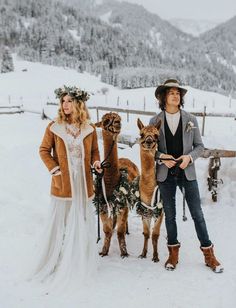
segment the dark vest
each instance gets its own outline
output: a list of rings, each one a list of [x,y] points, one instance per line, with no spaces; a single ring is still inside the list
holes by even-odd
[[[178,158],[179,156],[183,155],[183,145],[182,126],[182,119],[180,115],[180,118],[179,122],[175,135],[172,134],[167,123],[166,116],[165,119],[164,125],[165,131],[166,142],[167,150],[167,154],[169,154],[173,156],[174,158]]]

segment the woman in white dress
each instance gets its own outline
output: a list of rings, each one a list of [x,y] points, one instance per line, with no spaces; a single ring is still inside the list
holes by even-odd
[[[52,211],[45,241],[45,245],[35,276],[42,281],[52,281],[61,284],[67,284],[74,280],[82,282],[96,268],[97,258],[94,210],[91,203],[93,196],[93,181],[91,171],[91,166],[94,166],[97,171],[101,172],[100,160],[95,127],[89,123],[89,114],[85,103],[89,97],[88,93],[76,87],[67,87],[65,86],[54,91],[60,100],[60,105],[56,121],[51,122],[46,129],[44,137],[39,150],[41,158],[48,169],[52,176],[51,189],[51,207]]]

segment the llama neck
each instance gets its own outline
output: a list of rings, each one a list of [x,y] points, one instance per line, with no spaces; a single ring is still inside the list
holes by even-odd
[[[105,169],[104,174],[104,178],[107,196],[111,196],[113,192],[116,185],[118,184],[120,176],[119,168],[118,163],[118,153],[117,142],[115,141],[114,145],[112,146],[113,142],[113,136],[103,130],[104,155],[104,159],[107,157],[106,161],[110,163],[110,167]],[[111,147],[112,147],[112,150],[111,151]]]
[[[155,150],[152,151],[144,150],[141,148],[141,180],[144,180],[147,184],[155,182],[156,184],[155,171]]]
[[[149,205],[151,204],[154,188],[155,188],[157,184],[156,180],[155,169],[155,149],[154,151],[150,151],[144,150],[141,148],[141,174],[140,178],[139,187],[141,201]]]

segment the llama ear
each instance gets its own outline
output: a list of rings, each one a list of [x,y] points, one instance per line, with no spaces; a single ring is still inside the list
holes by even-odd
[[[159,130],[161,126],[161,120],[159,120],[155,125],[155,127]]]
[[[102,121],[98,122],[94,124],[96,127],[102,127]]]
[[[137,121],[137,125],[140,130],[144,127],[144,126],[141,120],[138,118]]]

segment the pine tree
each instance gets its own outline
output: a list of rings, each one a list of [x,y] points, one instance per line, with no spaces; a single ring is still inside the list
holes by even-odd
[[[1,66],[1,73],[5,73],[14,71],[14,68],[12,56],[10,53],[10,52],[9,48],[5,48],[3,52]]]

